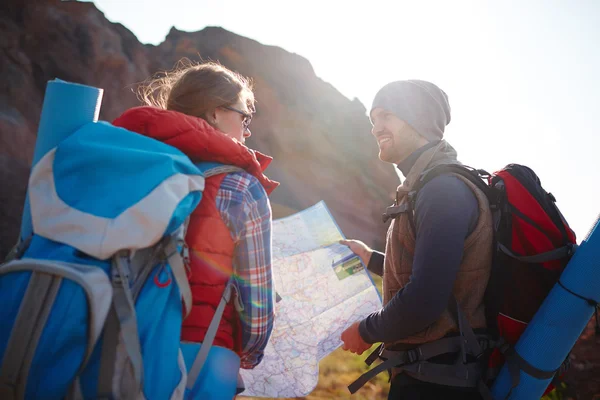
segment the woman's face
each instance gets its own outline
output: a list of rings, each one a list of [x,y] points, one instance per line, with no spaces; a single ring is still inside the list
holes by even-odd
[[[245,143],[245,139],[252,135],[249,126],[252,117],[252,113],[248,108],[247,103],[239,99],[236,103],[230,106],[222,106],[217,108],[214,113],[214,126],[219,130],[228,136],[241,142],[241,143]]]

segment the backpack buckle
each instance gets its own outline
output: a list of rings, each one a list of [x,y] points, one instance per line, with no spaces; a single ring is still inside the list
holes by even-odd
[[[188,274],[191,272],[189,249],[188,245],[184,241],[182,249],[182,257],[184,265]]]
[[[567,245],[568,249],[568,251],[567,256],[571,257],[575,253],[579,246],[575,243],[571,243]]]
[[[383,222],[386,223],[389,219],[393,219],[397,218],[400,214],[407,212],[408,207],[406,203],[399,205],[394,205],[387,207],[386,211],[385,212],[382,216]]]
[[[421,353],[418,347],[414,349],[411,349],[406,351],[406,364],[411,364],[416,363],[416,362],[421,360]]]
[[[111,269],[111,276],[113,284],[118,285],[122,285],[125,281],[129,286],[131,273],[130,268],[130,251],[125,250],[118,253],[114,256],[118,265],[122,266],[122,268],[117,267],[114,263]]]
[[[508,343],[504,342],[498,348],[501,353],[506,356],[509,356],[512,350],[512,346]]]

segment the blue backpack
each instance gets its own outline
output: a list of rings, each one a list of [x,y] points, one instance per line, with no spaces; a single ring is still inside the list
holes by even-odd
[[[184,235],[188,217],[201,200],[205,176],[226,171],[227,166],[194,164],[179,150],[155,140],[103,122],[87,124],[62,141],[34,166],[29,182],[28,193],[34,234],[17,248],[0,269],[0,399],[96,399],[101,398],[170,399],[197,398],[202,392],[196,385],[212,343],[210,331],[201,348],[197,343],[193,353],[183,350],[180,341],[182,320],[191,309],[192,297],[186,274]],[[232,292],[229,285],[223,297],[221,311]],[[221,316],[218,309],[211,325],[215,331]]]

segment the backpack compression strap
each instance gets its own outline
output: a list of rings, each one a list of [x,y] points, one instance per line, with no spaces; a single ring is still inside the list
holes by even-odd
[[[233,281],[230,279],[227,284],[223,293],[219,304],[212,319],[198,353],[188,374],[188,378],[186,386],[187,390],[192,390],[197,380],[201,373],[208,356],[210,348],[212,347],[225,307],[230,300],[233,288]]]
[[[185,312],[184,319],[188,316],[192,308],[192,294],[186,272],[186,267],[183,259],[179,251],[176,240],[172,239],[167,244],[165,248],[165,253],[174,278],[180,292],[182,300],[185,306]]]
[[[105,325],[99,376],[97,397],[101,399],[112,397],[112,384],[116,355],[116,350],[119,339],[119,331],[121,331],[127,354],[132,362],[134,373],[135,383],[142,391],[143,385],[143,366],[137,328],[137,318],[135,308],[135,301],[153,268],[162,259],[166,259],[169,264],[174,279],[178,287],[187,313],[191,312],[192,300],[191,291],[187,277],[185,264],[178,248],[178,239],[175,234],[166,238],[154,248],[150,248],[139,251],[130,259],[129,253],[115,256],[113,262],[113,302],[114,306],[109,314]],[[129,274],[137,277],[133,289],[129,287]]]

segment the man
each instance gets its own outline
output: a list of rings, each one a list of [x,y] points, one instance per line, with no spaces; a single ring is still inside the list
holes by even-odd
[[[491,269],[492,245],[492,220],[488,202],[484,194],[465,178],[449,173],[445,173],[432,179],[418,191],[413,206],[409,211],[394,215],[387,234],[385,254],[374,251],[360,241],[353,240],[341,241],[361,258],[370,271],[383,276],[384,307],[363,320],[352,325],[342,333],[343,348],[360,355],[374,343],[383,342],[387,350],[408,350],[458,333],[455,308],[451,305],[455,299],[475,332],[486,327],[483,302],[483,297]],[[412,188],[426,170],[442,164],[459,164],[455,150],[443,139],[445,127],[450,121],[450,108],[447,95],[433,83],[416,80],[391,82],[376,94],[370,114],[373,135],[378,142],[380,160],[397,165],[406,180],[398,187],[396,205],[407,205]],[[417,375],[393,368],[389,399],[481,398],[476,390],[438,384],[416,379]],[[438,356],[429,361],[452,365],[456,359],[456,352]]]

